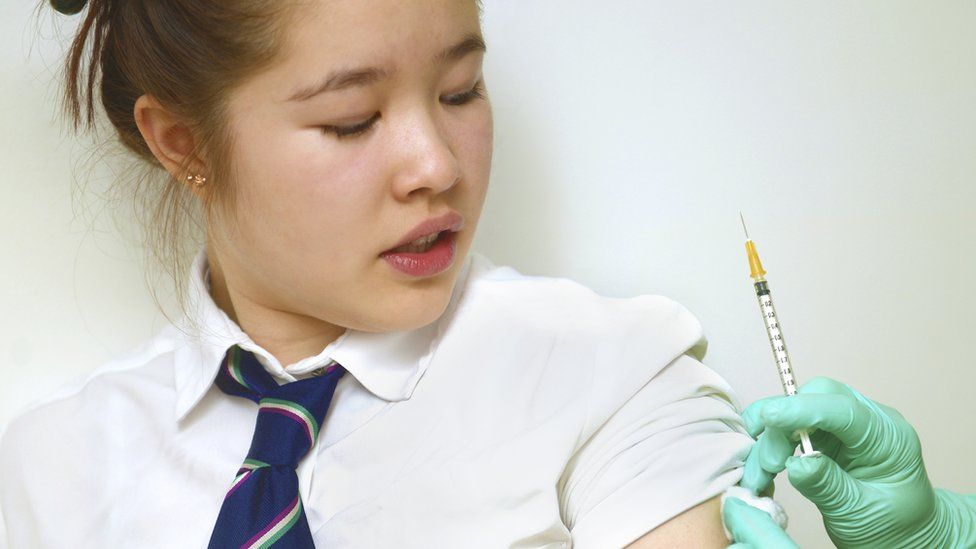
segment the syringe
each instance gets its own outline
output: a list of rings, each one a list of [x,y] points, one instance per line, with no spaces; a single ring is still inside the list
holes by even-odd
[[[758,301],[781,381],[785,393],[789,396],[795,395],[797,391],[796,379],[794,375],[785,342],[771,296],[767,282],[764,276],[766,272],[762,266],[754,243],[749,237],[744,220],[740,211],[740,217],[747,240],[745,244],[751,272]],[[813,448],[807,431],[802,430],[797,433],[800,437],[802,446],[802,455],[806,456],[818,454]]]

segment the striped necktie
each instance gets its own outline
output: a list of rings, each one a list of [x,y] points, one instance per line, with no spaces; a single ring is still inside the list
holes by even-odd
[[[333,360],[323,374],[280,385],[264,368],[252,353],[234,345],[228,351],[222,363],[215,383],[225,393],[250,399],[259,405],[255,429],[249,451],[224,499],[210,540],[209,549],[310,548],[314,545],[299,491],[296,469],[299,462],[314,444],[328,409],[338,381],[346,370]]]

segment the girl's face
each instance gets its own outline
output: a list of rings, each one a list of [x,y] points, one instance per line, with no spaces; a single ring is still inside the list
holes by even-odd
[[[251,307],[306,316],[343,327],[375,332],[413,329],[434,321],[444,310],[473,239],[486,194],[492,154],[493,123],[482,72],[484,50],[475,0],[323,0],[304,6],[288,31],[283,61],[233,93],[230,116],[237,173],[237,217],[210,228],[208,246],[234,299],[246,299]],[[417,278],[396,270],[379,255],[393,247],[420,222],[453,211],[463,217],[453,264],[440,274]],[[345,79],[347,86],[307,97],[294,96],[314,89],[340,71],[375,69],[374,78]]]

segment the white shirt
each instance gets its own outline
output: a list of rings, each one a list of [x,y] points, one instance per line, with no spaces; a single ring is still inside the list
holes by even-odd
[[[467,255],[445,314],[429,325],[407,332],[373,333],[349,330],[317,354],[285,367],[255,343],[214,303],[209,294],[206,255],[201,247],[190,274],[190,310],[207,329],[201,333],[186,329],[186,317],[76,383],[31,404],[0,429],[0,541],[11,548],[206,547],[226,493],[250,446],[257,410],[254,402],[222,393],[213,382],[226,349],[235,343],[252,352],[279,382],[293,381],[334,360],[346,367],[316,443],[296,470],[307,519],[317,547],[384,548],[604,548],[624,546],[674,516],[718,494],[738,481],[752,440],[746,435],[729,385],[700,361],[706,347],[699,322],[682,306],[660,296],[603,297],[571,279],[524,275],[472,251]]]

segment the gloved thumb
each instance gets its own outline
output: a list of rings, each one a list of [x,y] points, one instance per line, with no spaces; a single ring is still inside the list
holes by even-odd
[[[819,454],[812,456],[787,458],[786,466],[790,483],[805,497],[817,506],[824,513],[835,512],[856,501],[860,489],[856,480],[851,477],[831,459],[824,455]]]

